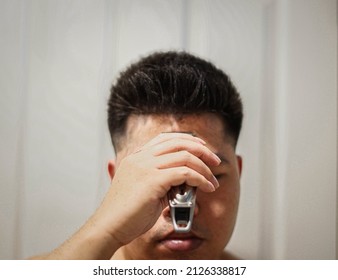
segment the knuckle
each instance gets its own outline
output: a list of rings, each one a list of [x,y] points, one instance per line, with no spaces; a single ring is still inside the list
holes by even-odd
[[[183,150],[187,149],[187,140],[185,139],[174,139],[174,143],[173,143],[177,148],[178,149]]]
[[[163,148],[163,145],[159,144],[158,144],[154,146],[153,145],[152,150],[153,154],[156,155],[160,154]]]
[[[168,137],[168,134],[164,132],[162,132],[156,136],[155,139],[157,138],[158,139],[164,139]]]
[[[189,177],[191,176],[191,172],[189,168],[187,167],[182,167],[180,173],[181,171],[181,175],[185,178]]]
[[[191,153],[187,152],[189,151],[183,150],[185,151],[181,151],[182,156],[184,161],[187,162],[191,161],[192,157]]]

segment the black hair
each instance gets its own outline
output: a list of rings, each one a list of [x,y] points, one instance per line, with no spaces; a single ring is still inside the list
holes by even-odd
[[[241,99],[238,92],[228,76],[222,71],[207,61],[185,52],[158,52],[143,58],[129,67],[123,73],[122,71],[116,82],[112,87],[110,97],[108,103],[108,124],[111,137],[114,147],[118,146],[118,139],[125,134],[127,120],[130,115],[167,114],[179,115],[186,114],[213,113],[219,115],[222,119],[226,129],[226,133],[232,137],[236,146],[240,132],[243,118],[243,111]]]

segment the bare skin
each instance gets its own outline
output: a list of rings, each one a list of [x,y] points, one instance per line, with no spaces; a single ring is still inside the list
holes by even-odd
[[[85,225],[66,242],[49,254],[37,258],[54,259],[221,259],[231,259],[235,257],[223,251],[230,238],[235,224],[239,197],[239,181],[241,169],[241,159],[235,153],[231,139],[226,133],[219,117],[213,114],[183,116],[181,119],[170,116],[131,116],[128,121],[126,135],[119,140],[124,142],[117,154],[116,161],[110,161],[108,168],[112,180],[110,188],[101,205]],[[192,231],[188,234],[174,234],[166,196],[171,187],[183,183],[197,187],[197,203]],[[191,132],[194,136],[179,132]]]

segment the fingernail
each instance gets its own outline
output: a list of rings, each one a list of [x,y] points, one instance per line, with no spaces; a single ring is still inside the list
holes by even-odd
[[[216,177],[214,175],[212,176],[213,184],[216,190],[219,186],[219,183]]]
[[[204,145],[206,145],[206,142],[202,139],[198,137],[195,137],[198,141]]]
[[[208,182],[208,186],[211,192],[215,191],[215,188],[213,184],[209,181]]]
[[[221,163],[221,159],[215,154],[213,154],[214,155],[214,159],[218,162],[219,165]]]

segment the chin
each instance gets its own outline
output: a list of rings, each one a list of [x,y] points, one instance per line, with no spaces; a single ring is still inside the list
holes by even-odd
[[[125,259],[144,260],[200,260],[219,259],[222,252],[217,253],[216,251],[209,249],[203,246],[203,247],[198,248],[191,250],[182,250],[182,248],[178,248],[181,250],[175,250],[169,249],[163,245],[161,246],[156,246],[151,248],[147,248],[143,250],[139,247],[137,251],[133,251],[129,250],[129,252],[124,252]]]
[[[204,254],[189,252],[191,253],[186,252],[182,253],[174,252],[164,254],[162,253],[158,253],[158,254],[154,252],[154,253],[147,255],[140,256],[140,255],[129,258],[127,259],[144,260],[190,260],[217,259],[215,258],[217,257]]]
[[[119,249],[114,255],[112,259],[127,260],[190,260],[207,259],[211,257],[206,255],[200,250],[176,251],[171,250],[161,247],[159,248],[155,246],[149,246],[146,248],[138,246],[136,248],[127,245]]]

